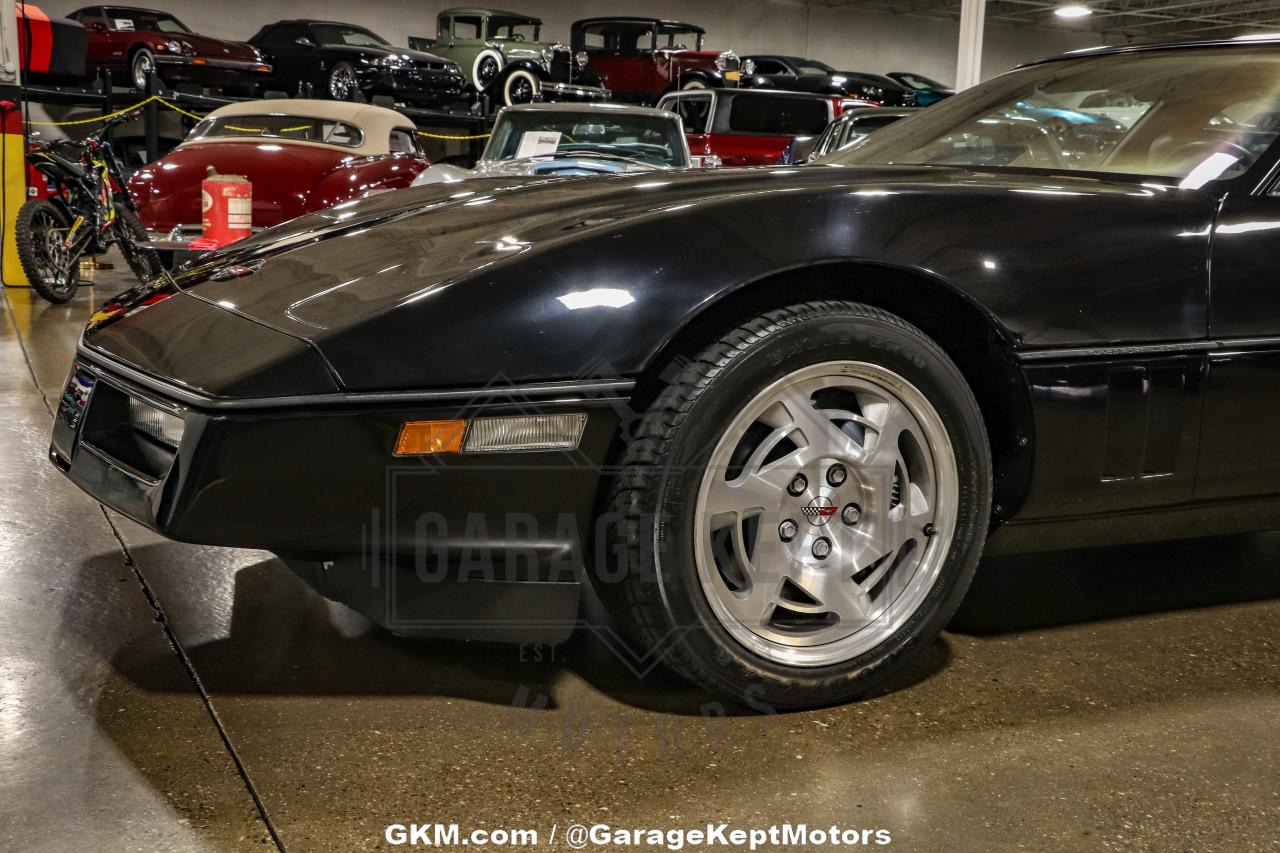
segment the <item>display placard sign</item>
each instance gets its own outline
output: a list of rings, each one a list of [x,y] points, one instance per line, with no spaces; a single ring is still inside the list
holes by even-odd
[[[516,154],[517,159],[554,154],[558,147],[562,136],[561,132],[549,131],[528,131],[523,134]]]

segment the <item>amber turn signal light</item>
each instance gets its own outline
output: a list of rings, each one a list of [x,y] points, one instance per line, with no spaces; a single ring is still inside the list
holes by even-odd
[[[394,456],[406,456],[451,453],[457,453],[461,451],[467,425],[466,420],[447,420],[443,421],[416,421],[403,423],[394,450]]]

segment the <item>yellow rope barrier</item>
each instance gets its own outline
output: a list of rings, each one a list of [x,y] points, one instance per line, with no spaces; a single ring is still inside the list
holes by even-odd
[[[28,122],[34,126],[44,126],[59,127],[83,125],[102,122],[139,109],[150,103],[155,102],[182,115],[199,121],[204,117],[185,110],[157,95],[153,95],[133,105],[102,116],[57,122]],[[434,139],[460,141],[468,141],[488,138],[491,135],[487,133],[471,135],[446,135],[417,131],[417,135]],[[283,128],[281,132],[299,130],[309,126]],[[247,128],[232,128],[239,130],[251,130]]]
[[[58,122],[29,122],[29,124],[39,126],[73,126],[101,122],[127,113],[142,107],[153,101],[164,102],[159,97],[154,95],[132,106],[118,110],[110,114],[83,119]]]

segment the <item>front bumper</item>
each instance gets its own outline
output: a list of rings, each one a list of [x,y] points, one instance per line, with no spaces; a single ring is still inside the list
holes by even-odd
[[[588,392],[565,385],[414,394],[323,394],[291,398],[207,398],[81,347],[67,390],[55,419],[49,453],[51,461],[82,490],[113,509],[173,540],[202,544],[265,549],[301,559],[333,560],[345,555],[370,555],[393,565],[423,566],[454,572],[474,563],[500,576],[539,581],[578,571],[583,563],[583,543],[591,541],[597,487],[626,400],[615,391]],[[402,423],[409,421],[585,411],[588,420],[579,447],[572,451],[499,453],[397,458],[391,452]],[[127,433],[120,422],[131,397],[167,411],[183,421],[182,439],[175,450],[164,450]]]
[[[556,101],[598,102],[609,100],[610,94],[608,90],[602,87],[562,82],[547,82],[542,84],[543,100]]]
[[[237,82],[240,75],[248,75],[251,80],[265,78],[271,71],[270,64],[252,61],[157,54],[154,57],[158,69],[166,79],[196,82]]]
[[[466,82],[463,78],[447,73],[414,67],[370,67],[361,74],[361,88],[368,94],[386,94],[405,98],[426,100],[442,103],[463,96]]]

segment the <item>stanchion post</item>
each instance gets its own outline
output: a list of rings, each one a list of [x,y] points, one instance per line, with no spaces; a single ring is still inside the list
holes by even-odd
[[[158,126],[159,114],[157,101],[152,100],[144,107],[144,129],[146,162],[151,163],[159,158],[159,130]],[[158,94],[158,88],[156,75],[154,70],[147,75],[146,94],[148,100]]]

